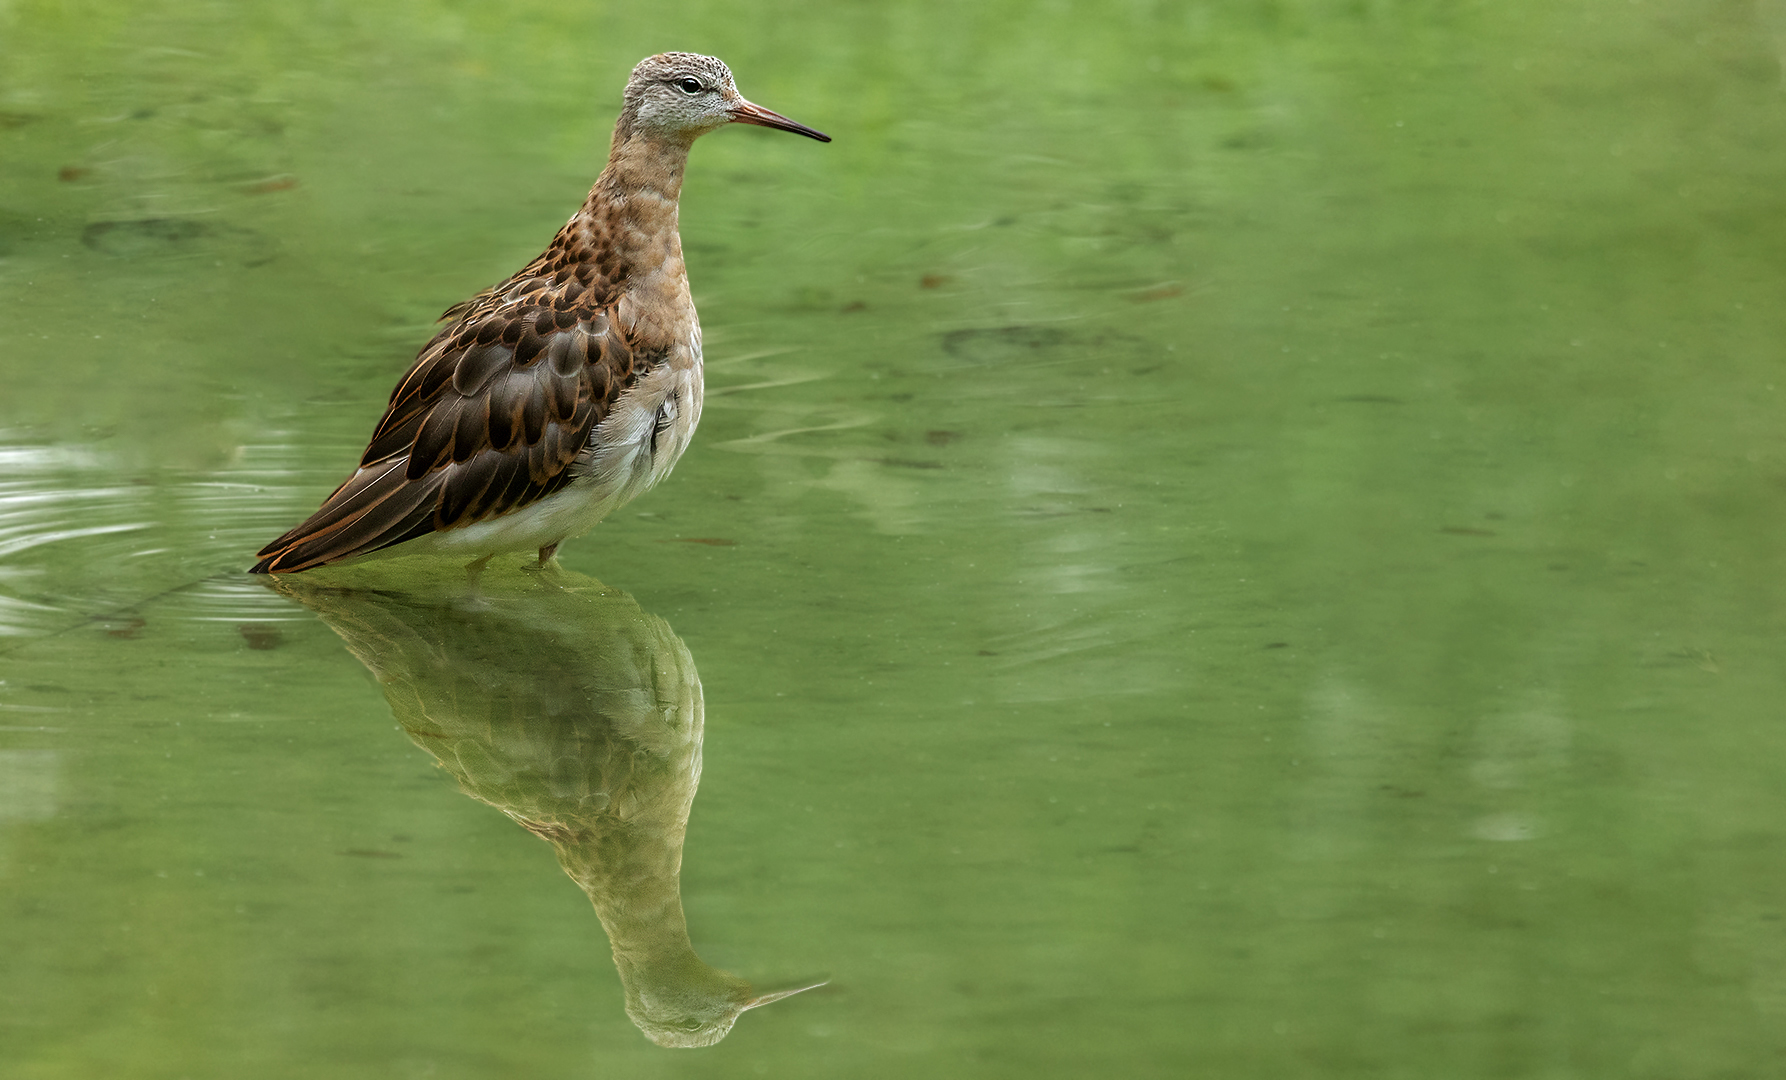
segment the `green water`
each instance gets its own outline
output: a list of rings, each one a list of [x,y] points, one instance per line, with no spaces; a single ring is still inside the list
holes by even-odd
[[[0,1076],[15,1078],[680,1076],[1765,1078],[1786,1075],[1786,555],[1786,303],[1786,9],[1774,0],[807,5],[65,3],[0,1]],[[558,585],[504,572],[483,609],[406,601],[409,578],[295,600],[242,575],[254,549],[303,516],[347,471],[435,314],[531,258],[584,196],[631,63],[665,47],[722,55],[749,97],[836,137],[829,147],[759,129],[717,132],[696,147],[683,201],[683,236],[708,342],[708,411],[673,478],[564,550]],[[560,708],[595,723],[680,701],[659,678],[687,657],[704,689],[703,768],[683,839],[679,895],[698,956],[761,987],[830,984],[747,1014],[711,1049],[661,1050],[635,1027],[598,909],[465,756],[446,768],[419,716]],[[393,672],[459,671],[448,644],[481,627],[485,679],[392,712]],[[584,775],[548,731],[465,753],[538,765],[536,785]],[[629,683],[605,665],[638,626],[656,627]],[[690,758],[671,756],[662,790],[684,799]]]

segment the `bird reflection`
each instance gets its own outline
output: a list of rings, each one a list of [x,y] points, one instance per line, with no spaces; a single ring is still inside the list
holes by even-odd
[[[691,946],[679,893],[679,873],[687,822],[701,772],[703,700],[696,668],[685,646],[662,619],[643,613],[629,595],[568,571],[529,573],[491,569],[468,596],[464,574],[425,579],[340,571],[330,581],[279,578],[273,586],[317,612],[377,678],[401,728],[458,779],[463,792],[496,808],[554,847],[562,868],[588,895],[609,938],[625,993],[627,1014],[652,1042],[668,1047],[706,1047],[724,1038],[742,1012],[811,987],[765,992],[702,961]]]

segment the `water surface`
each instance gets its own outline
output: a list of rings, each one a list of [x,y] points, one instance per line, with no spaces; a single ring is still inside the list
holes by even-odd
[[[833,5],[633,7],[552,2],[502,6],[0,5],[0,1003],[0,1071],[22,1077],[696,1076],[1771,1077],[1786,1069],[1786,743],[1781,672],[1786,114],[1779,5],[1725,2]],[[695,953],[758,987],[830,984],[746,1015],[710,1049],[662,1050],[640,1034],[596,904],[501,804],[421,744],[328,615],[242,575],[254,549],[304,515],[343,476],[436,314],[531,258],[584,195],[631,63],[664,47],[721,54],[750,97],[837,137],[829,147],[756,129],[718,132],[695,149],[682,230],[708,342],[709,408],[671,480],[561,552],[566,577],[661,625],[698,670],[706,716],[677,889]]]

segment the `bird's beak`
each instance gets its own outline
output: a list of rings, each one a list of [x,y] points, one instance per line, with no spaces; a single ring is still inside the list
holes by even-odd
[[[740,98],[740,102],[732,111],[731,121],[793,132],[823,142],[833,141],[829,136],[812,128],[800,124],[772,111]]]
[[[828,984],[829,980],[825,979],[789,988],[768,992],[749,999],[742,1007],[746,1010],[769,1004],[802,992]],[[807,129],[798,129],[803,131]]]

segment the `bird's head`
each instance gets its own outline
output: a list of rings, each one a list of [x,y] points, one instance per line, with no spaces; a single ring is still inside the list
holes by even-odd
[[[713,1045],[727,1036],[741,1013],[826,984],[824,980],[809,980],[768,992],[759,992],[743,979],[705,964],[689,949],[674,956],[642,964],[617,952],[616,958],[626,992],[626,1013],[649,1039],[662,1047],[691,1048]]]
[[[683,144],[729,123],[745,123],[788,131],[829,143],[830,137],[746,100],[738,92],[730,69],[717,58],[692,53],[670,52],[647,57],[634,68],[625,90],[622,126],[629,131]]]

